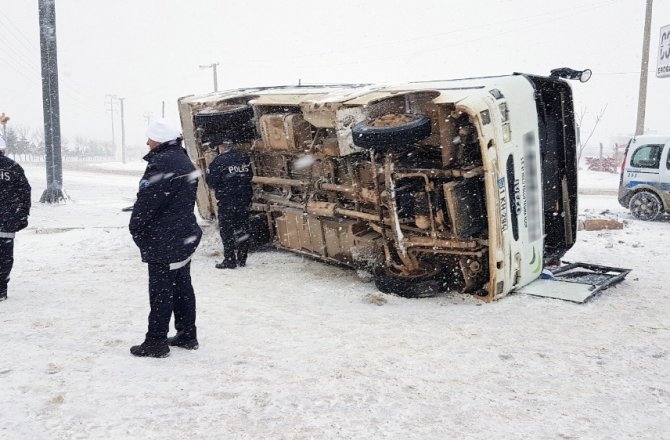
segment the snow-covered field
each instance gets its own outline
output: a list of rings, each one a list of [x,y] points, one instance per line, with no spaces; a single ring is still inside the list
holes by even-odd
[[[584,215],[617,217],[627,222],[623,231],[580,231],[578,243],[564,259],[633,268],[626,281],[583,305],[516,294],[487,305],[467,295],[447,294],[417,301],[384,294],[385,305],[370,303],[368,294],[378,294],[373,284],[362,281],[356,273],[283,252],[269,251],[250,255],[248,267],[228,272],[213,268],[222,255],[215,225],[202,225],[206,235],[195,257],[192,271],[198,304],[199,351],[174,350],[166,360],[131,357],[129,347],[143,340],[148,310],[147,273],[127,230],[128,215],[119,209],[132,204],[141,170],[135,166],[65,169],[65,186],[73,201],[48,207],[37,202],[44,187],[44,168],[26,165],[33,188],[34,205],[28,230],[16,235],[15,264],[7,302],[0,302],[0,439],[462,439],[587,439],[670,439],[670,273],[668,263],[670,221],[639,222],[616,202],[617,175],[582,172],[580,210]]]

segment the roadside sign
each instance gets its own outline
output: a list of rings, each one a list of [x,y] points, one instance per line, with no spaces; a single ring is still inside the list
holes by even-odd
[[[667,25],[661,28],[659,40],[659,45],[658,60],[657,67],[656,76],[660,78],[666,77],[670,77],[670,25]]]

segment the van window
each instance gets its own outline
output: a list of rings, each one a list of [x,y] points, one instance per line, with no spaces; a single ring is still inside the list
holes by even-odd
[[[660,158],[663,145],[645,145],[636,150],[631,159],[630,165],[633,167],[644,168],[658,168],[659,166]]]

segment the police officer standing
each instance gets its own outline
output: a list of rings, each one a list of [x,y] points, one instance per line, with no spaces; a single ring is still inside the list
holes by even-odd
[[[31,205],[31,188],[23,170],[21,166],[11,159],[5,156],[6,145],[4,139],[0,135],[0,301],[6,300],[9,277],[13,264],[14,234],[28,226],[28,218]]]
[[[148,162],[145,173],[141,179],[129,226],[133,239],[140,250],[142,261],[148,263],[150,310],[145,341],[140,345],[131,347],[130,351],[134,356],[164,357],[169,355],[169,345],[189,349],[198,349],[195,321],[196,317],[196,302],[190,274],[190,260],[200,241],[202,233],[194,214],[198,174],[181,143],[180,133],[163,120],[156,120],[148,126],[147,135],[150,152],[143,158]],[[174,311],[176,336],[167,338],[171,316]]]
[[[209,166],[206,175],[206,182],[215,192],[218,205],[218,219],[224,250],[224,260],[214,267],[221,269],[232,269],[246,265],[249,242],[249,216],[252,193],[252,179],[253,175],[249,155],[237,149],[226,138],[213,134],[209,140],[212,145],[218,146],[219,154]]]

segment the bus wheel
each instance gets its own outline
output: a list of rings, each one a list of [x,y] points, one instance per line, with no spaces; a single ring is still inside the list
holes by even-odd
[[[629,208],[632,214],[638,219],[647,221],[656,219],[661,212],[662,208],[662,202],[657,195],[649,191],[640,191],[633,195],[630,201]]]
[[[420,272],[408,275],[402,274],[392,267],[378,267],[374,272],[374,279],[377,289],[385,293],[392,293],[403,297],[410,298],[432,297],[438,294],[442,290],[442,284],[439,279],[439,272],[438,268],[431,266],[424,266]]]

